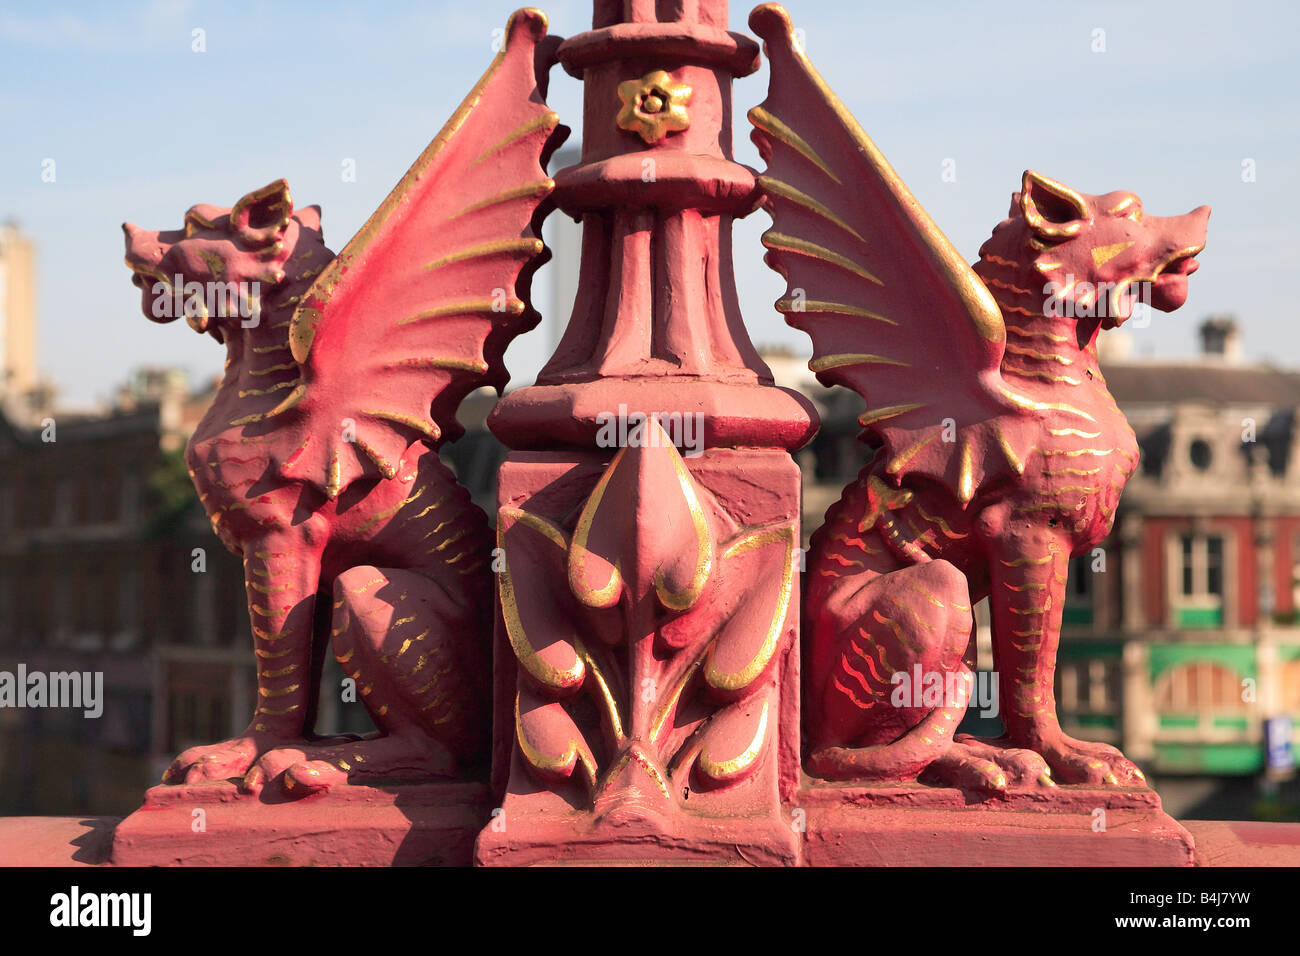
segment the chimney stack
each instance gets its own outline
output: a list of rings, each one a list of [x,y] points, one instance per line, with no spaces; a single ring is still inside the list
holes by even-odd
[[[1235,318],[1231,316],[1212,316],[1204,321],[1200,327],[1203,357],[1230,364],[1239,364],[1242,358],[1240,329]]]

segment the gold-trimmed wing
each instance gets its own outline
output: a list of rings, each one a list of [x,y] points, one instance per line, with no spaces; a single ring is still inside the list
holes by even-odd
[[[508,379],[502,356],[511,339],[540,321],[528,298],[532,275],[546,258],[539,228],[555,183],[545,173],[546,160],[568,133],[545,103],[545,77],[537,50],[545,44],[552,53],[559,40],[546,38],[546,15],[528,8],[511,16],[502,50],[463,103],[378,209],[304,295],[290,322],[290,344],[301,375],[297,386],[282,404],[266,415],[291,434],[278,468],[283,476],[313,483],[333,499],[353,481],[366,475],[392,476],[408,446],[420,439],[433,446],[461,433],[454,412],[472,389],[489,384],[500,390]]]
[[[860,422],[883,445],[887,472],[898,481],[911,474],[941,480],[964,504],[996,479],[1021,472],[1032,435],[1019,424],[1026,411],[1007,394],[1000,372],[1006,334],[1000,310],[985,286],[921,207],[853,117],[817,73],[798,44],[784,8],[766,3],[751,14],[750,27],[765,40],[771,78],[767,100],[749,112],[754,139],[768,167],[758,181],[774,226],[763,235],[767,263],[787,280],[787,293],[776,305],[791,325],[808,333],[815,349],[810,367],[824,384],[841,384],[861,394],[869,405]]]

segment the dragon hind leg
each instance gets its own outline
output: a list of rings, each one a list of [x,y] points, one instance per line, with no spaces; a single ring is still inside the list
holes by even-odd
[[[819,675],[820,725],[808,767],[813,774],[834,779],[897,781],[913,779],[948,749],[969,699],[973,680],[967,657],[973,621],[966,580],[960,571],[948,561],[938,560],[905,567],[876,577],[854,591],[828,595],[828,605],[818,616],[819,622],[833,621],[839,633],[826,645],[830,659],[814,662],[813,672]]]
[[[256,791],[277,778],[292,795],[304,795],[347,782],[390,780],[421,780],[456,774],[463,765],[474,763],[487,746],[486,692],[476,686],[485,670],[478,658],[486,654],[476,643],[485,632],[482,611],[450,595],[432,579],[418,572],[359,566],[342,573],[335,581],[331,635],[335,656],[380,733],[357,741],[333,741],[319,746],[283,747],[265,755],[245,778],[246,788]]]

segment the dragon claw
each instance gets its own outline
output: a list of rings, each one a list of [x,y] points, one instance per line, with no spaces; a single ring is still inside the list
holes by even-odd
[[[1118,787],[1139,787],[1145,785],[1145,778],[1140,769],[1115,748],[1105,744],[1080,741],[1063,735],[1042,749],[1042,755],[1062,782],[1067,784]]]
[[[297,793],[313,794],[329,790],[334,785],[346,782],[346,773],[336,767],[322,761],[295,763],[284,773],[285,787]]]
[[[259,793],[263,787],[265,782],[265,774],[260,766],[256,765],[246,773],[241,782],[241,789],[247,792],[255,794]]]

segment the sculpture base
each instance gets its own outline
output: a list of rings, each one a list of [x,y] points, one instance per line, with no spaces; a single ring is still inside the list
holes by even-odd
[[[813,782],[800,793],[806,814],[806,834],[800,862],[810,866],[1193,866],[1194,846],[1191,834],[1162,810],[1159,796],[1150,789],[1121,790],[1066,786],[982,802],[960,790],[914,784],[871,787]]]
[[[518,806],[490,815],[487,787],[476,783],[447,782],[376,787],[350,786],[290,802],[241,794],[231,781],[191,786],[159,786],[147,791],[144,806],[118,824],[112,840],[111,863],[116,866],[223,865],[652,865],[957,866],[1193,866],[1194,843],[1188,831],[1164,812],[1154,791],[1065,787],[978,802],[960,790],[915,784],[868,787],[809,781],[786,819],[706,816],[702,814],[613,818],[548,807],[518,813]]]
[[[112,839],[111,864],[118,866],[321,865],[375,866],[436,865],[468,866],[472,862],[474,839],[488,815],[487,787],[479,783],[437,782],[383,786],[345,786],[294,801],[241,794],[232,781],[222,781],[192,786],[155,786],[146,792],[144,805],[119,824]]]
[[[475,848],[475,864],[486,866],[571,865],[582,866],[681,866],[685,865],[798,866],[798,834],[778,819],[737,817],[719,818],[682,814],[660,820],[645,818],[613,822],[607,819],[593,822],[592,814],[575,812],[561,813],[541,809],[497,818],[480,834]]]

